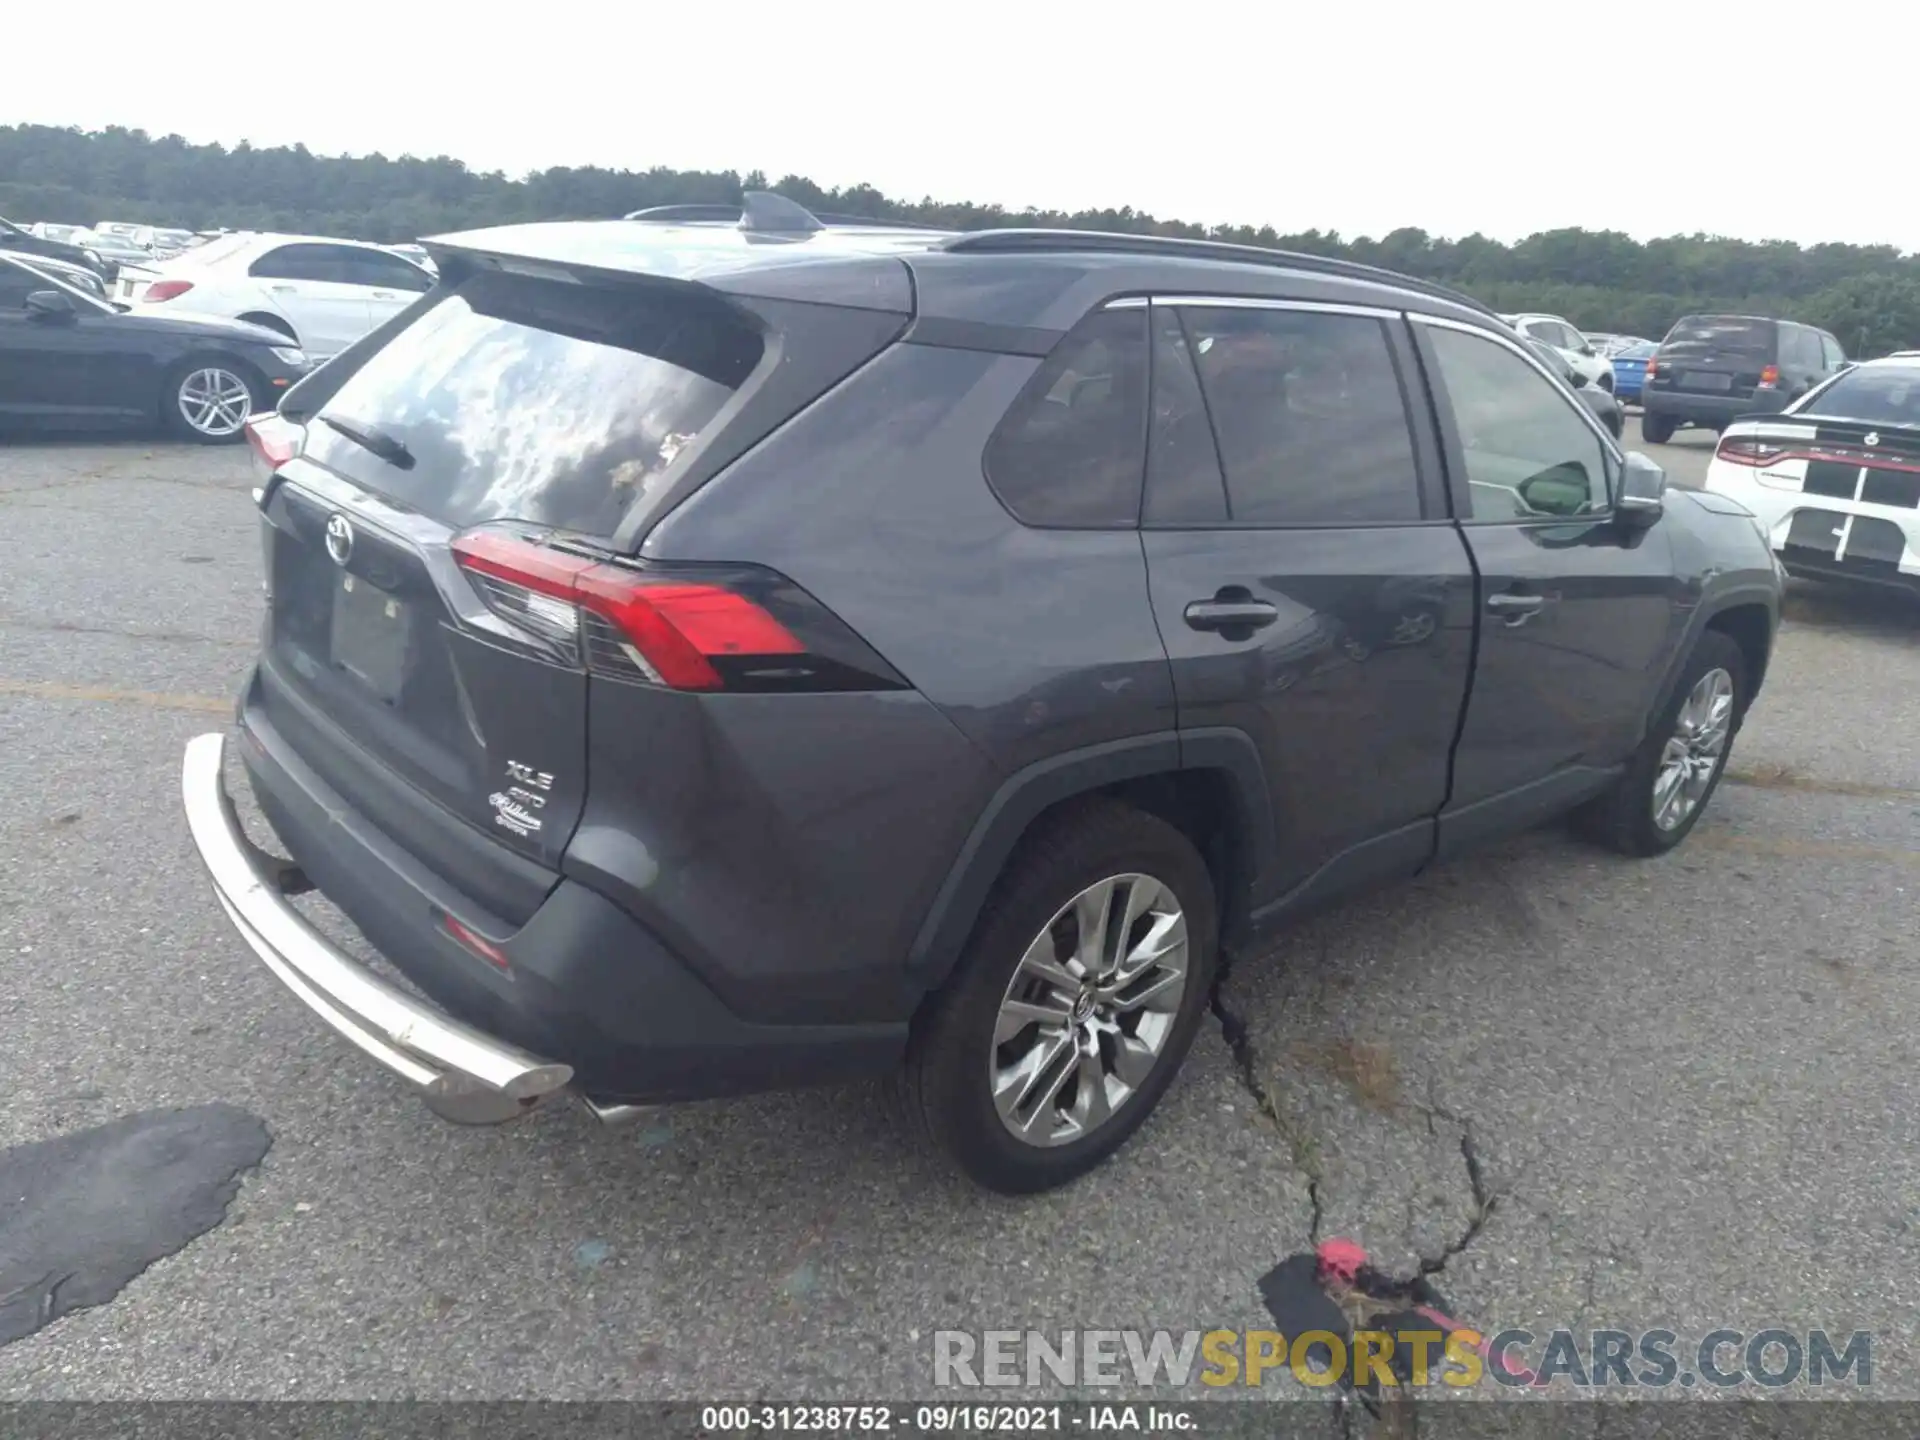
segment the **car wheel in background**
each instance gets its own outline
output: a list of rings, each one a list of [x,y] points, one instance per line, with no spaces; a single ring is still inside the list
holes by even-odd
[[[1022,842],[990,894],[955,973],[916,1020],[905,1076],[909,1111],[927,1139],[973,1181],[1004,1193],[1031,1193],[1064,1184],[1088,1172],[1117,1149],[1150,1114],[1175,1076],[1211,1001],[1217,926],[1214,886],[1204,860],[1184,834],[1153,814],[1099,800],[1071,809]]]
[[[160,400],[163,422],[173,433],[198,443],[216,444],[238,442],[248,417],[260,404],[256,381],[242,364],[221,358],[203,358],[186,361],[171,371]]]
[[[1710,629],[1702,633],[1684,668],[1674,695],[1648,733],[1623,775],[1576,816],[1576,823],[1591,839],[1630,856],[1652,856],[1677,847],[1698,821],[1723,774],[1743,716],[1748,692],[1743,653],[1729,636]]]
[[[1641,421],[1641,432],[1643,440],[1648,443],[1663,444],[1670,441],[1676,428],[1676,423],[1671,417],[1658,415],[1643,410]]]

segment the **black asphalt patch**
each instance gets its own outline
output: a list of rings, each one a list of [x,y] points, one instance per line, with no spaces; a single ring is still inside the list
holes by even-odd
[[[97,1127],[0,1152],[0,1346],[25,1337],[72,1311],[106,1303],[147,1267],[220,1224],[237,1190],[241,1173],[259,1163],[272,1143],[263,1120],[234,1106],[214,1104],[185,1109],[140,1112]]]

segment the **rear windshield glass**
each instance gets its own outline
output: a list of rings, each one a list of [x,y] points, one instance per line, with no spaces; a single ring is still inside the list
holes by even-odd
[[[328,467],[455,528],[509,518],[603,537],[705,428],[754,369],[763,351],[760,336],[729,306],[646,286],[594,286],[490,274],[471,279],[407,327],[349,378],[318,413],[396,438],[414,458],[410,469],[392,465],[321,424],[309,426],[308,452]]]
[[[1693,316],[1684,318],[1675,324],[1661,344],[1661,351],[1697,354],[1718,354],[1748,356],[1765,360],[1772,359],[1775,341],[1775,325],[1771,320],[1732,316]]]
[[[1844,373],[1799,409],[1796,413],[1860,420],[1878,424],[1920,426],[1920,366],[1877,366],[1860,368]]]

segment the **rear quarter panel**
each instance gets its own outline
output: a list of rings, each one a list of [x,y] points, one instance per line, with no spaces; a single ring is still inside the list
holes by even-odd
[[[750,561],[792,578],[859,633],[915,687],[889,696],[720,697],[690,704],[658,765],[632,758],[633,811],[678,815],[679,848],[711,877],[696,895],[683,877],[656,887],[648,919],[691,934],[717,914],[728,952],[712,962],[725,973],[749,967],[794,1008],[812,1005],[811,994],[838,996],[834,1018],[884,1018],[846,1009],[864,996],[911,1008],[903,970],[915,933],[974,825],[1008,772],[1061,752],[1176,728],[1170,671],[1148,600],[1144,560],[1136,531],[1037,531],[1016,523],[987,488],[980,461],[986,437],[1038,363],[1035,359],[903,343],[890,348],[699,491],[652,529],[642,553],[653,559]],[[604,827],[584,822],[573,849],[583,856],[636,819],[611,817]],[[593,806],[628,782],[606,789],[599,739],[590,765]]]

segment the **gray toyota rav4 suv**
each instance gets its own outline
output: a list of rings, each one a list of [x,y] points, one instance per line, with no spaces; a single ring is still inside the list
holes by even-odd
[[[1491,312],[1431,284],[1324,258],[1135,236],[1028,231],[957,234],[821,222],[787,201],[756,194],[722,221],[703,211],[475,231],[432,242],[437,287],[299,385],[253,426],[268,599],[263,641],[232,732],[194,739],[183,762],[185,813],[221,904],[244,940],[302,1002],[454,1120],[501,1121],[568,1094],[608,1120],[654,1103],[896,1072],[927,1135],[975,1180],[1008,1192],[1059,1185],[1111,1154],[1160,1101],[1208,1010],[1218,957],[1305,908],[1565,812],[1621,852],[1657,855],[1698,821],[1769,662],[1781,579],[1750,514],[1724,497],[1667,490]],[[366,966],[294,901],[317,888],[400,973]],[[279,845],[250,840],[229,795],[241,771]]]

